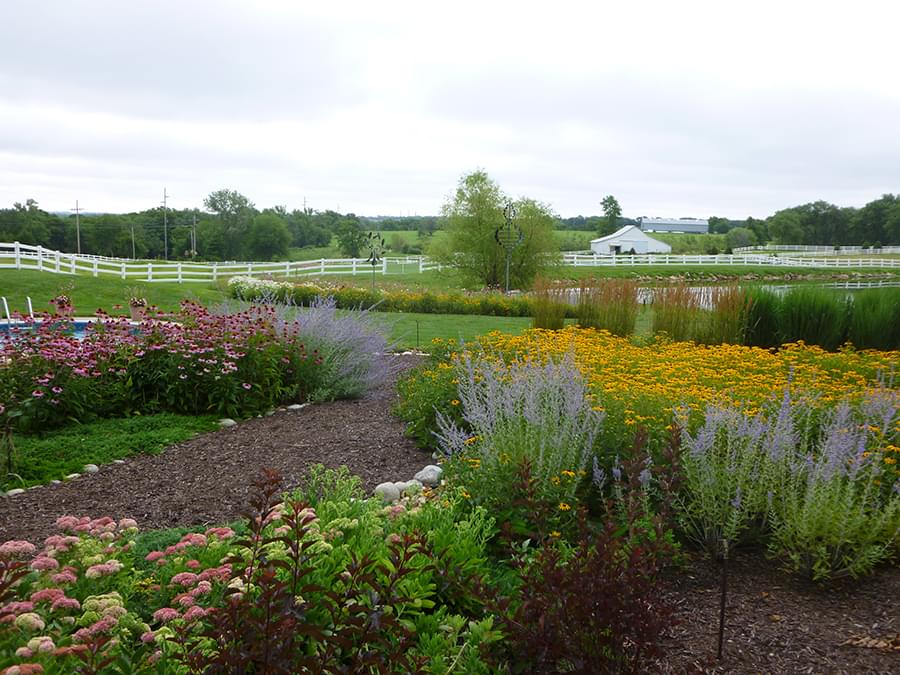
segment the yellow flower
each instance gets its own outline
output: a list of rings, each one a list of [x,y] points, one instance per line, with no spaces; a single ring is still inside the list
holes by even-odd
[[[549,533],[550,536],[555,538],[559,538],[561,535],[562,534],[558,531],[554,530]]]
[[[456,406],[460,405],[460,400],[456,399],[454,399],[451,401],[451,405]]]
[[[565,502],[560,502],[558,509],[562,511],[566,511],[571,510],[572,507],[567,503]]]

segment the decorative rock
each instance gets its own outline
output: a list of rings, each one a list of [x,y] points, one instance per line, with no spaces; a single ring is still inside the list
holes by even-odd
[[[81,474],[77,473],[73,473],[66,476],[65,475],[65,480],[71,480],[80,477]]]
[[[266,412],[265,415],[267,417],[273,416],[275,412],[274,410],[270,410]]]
[[[219,420],[219,426],[222,428],[232,427],[237,425],[237,422],[235,420],[228,418],[224,418]]]
[[[422,491],[423,485],[419,480],[413,479],[406,482],[405,487],[401,492],[402,496],[404,494],[414,495]]]
[[[57,479],[53,479],[55,480],[51,480],[50,483],[52,485],[57,485],[62,484],[62,481],[61,481]]]
[[[414,475],[414,479],[421,482],[424,485],[431,487],[437,486],[440,482],[443,471],[442,468],[436,465],[428,465]]]
[[[10,490],[5,493],[7,497],[10,497],[25,493],[25,489],[19,488],[15,488]]]
[[[96,473],[100,470],[98,466],[94,464],[87,464],[83,467],[83,471],[86,473]]]
[[[112,463],[121,465],[126,463],[125,460],[120,459],[116,459],[112,461],[114,462]]]
[[[309,405],[308,403],[305,403],[301,404],[292,404],[288,406],[287,405],[287,410],[293,411],[297,411],[302,409]]]
[[[377,485],[373,494],[381,496],[385,502],[394,502],[398,500],[400,496],[400,492],[395,483],[388,482]]]

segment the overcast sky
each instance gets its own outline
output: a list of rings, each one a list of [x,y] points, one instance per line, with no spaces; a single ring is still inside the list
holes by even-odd
[[[599,214],[602,196],[615,194],[627,216],[763,218],[778,209],[819,199],[857,207],[887,192],[900,192],[900,8],[893,2],[566,2],[323,2],[277,1],[0,0],[0,209],[31,197],[47,210],[68,210],[78,204],[88,211],[130,211],[156,207],[167,187],[174,209],[201,206],[205,194],[223,187],[239,190],[260,207],[280,204],[369,215],[436,214],[463,174],[482,167],[510,194],[546,201],[560,216]]]

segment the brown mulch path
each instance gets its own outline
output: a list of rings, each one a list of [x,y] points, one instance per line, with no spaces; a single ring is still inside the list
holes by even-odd
[[[13,498],[0,499],[0,541],[19,537],[37,543],[53,531],[53,521],[64,514],[136,518],[143,529],[224,523],[240,518],[253,479],[263,466],[280,470],[288,486],[298,484],[309,466],[318,462],[334,468],[344,464],[361,477],[368,491],[382,481],[408,479],[432,459],[403,435],[403,424],[389,413],[396,396],[392,381],[362,399],[310,405],[298,411],[279,411],[271,417],[258,418],[175,445],[159,455],[130,458],[125,464],[102,466],[100,472],[58,485],[38,488]],[[776,564],[758,555],[740,555],[731,563],[725,639],[725,658],[715,661],[719,611],[719,567],[698,557],[684,569],[666,576],[662,599],[674,605],[678,623],[665,640],[666,659],[648,672],[767,673],[790,674],[812,673],[883,674],[900,673],[900,569],[888,566],[859,581],[814,585],[778,571]],[[401,368],[414,365],[416,357],[397,357]]]
[[[65,483],[37,488],[12,498],[0,498],[0,540],[25,539],[37,543],[55,531],[54,523],[58,515],[133,517],[144,530],[230,522],[241,517],[252,483],[263,467],[279,470],[288,488],[298,484],[309,466],[320,463],[335,469],[343,464],[362,478],[365,489],[371,490],[380,482],[407,480],[432,461],[430,454],[418,449],[413,441],[403,436],[404,424],[392,415],[390,409],[396,398],[394,379],[360,399],[309,405],[298,411],[279,410],[272,416],[245,420],[239,424],[174,445],[158,455],[130,457],[125,464],[103,465],[99,473],[87,474]],[[398,356],[394,374],[420,360],[414,356]]]

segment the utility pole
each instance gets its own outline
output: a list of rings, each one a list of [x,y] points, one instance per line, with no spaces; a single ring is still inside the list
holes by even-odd
[[[164,210],[164,258],[167,262],[168,258],[167,235],[167,200],[169,196],[166,191],[166,189],[164,186],[164,197],[162,203]]]
[[[191,242],[191,258],[193,259],[196,254],[196,214],[193,214],[192,219]]]
[[[76,240],[77,254],[81,255],[80,236],[80,209],[78,200],[76,200],[76,205],[74,209],[71,210],[75,212],[76,218]]]

